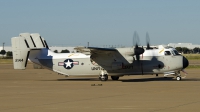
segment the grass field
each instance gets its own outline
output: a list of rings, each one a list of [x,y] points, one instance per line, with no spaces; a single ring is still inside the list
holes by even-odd
[[[190,65],[186,68],[189,69],[200,69],[200,65]]]
[[[183,56],[184,56],[189,60],[200,60],[200,54],[183,54]]]
[[[11,59],[4,59],[0,58],[0,64],[4,64],[13,63],[13,60]]]

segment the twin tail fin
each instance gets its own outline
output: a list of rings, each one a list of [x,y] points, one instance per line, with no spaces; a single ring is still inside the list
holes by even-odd
[[[13,61],[14,69],[25,69],[27,64],[28,58],[31,50],[36,49],[41,49],[46,48],[50,49],[49,48],[46,41],[39,35],[41,34],[35,33],[32,34],[28,33],[22,33],[17,37],[12,37],[11,40],[13,56]]]

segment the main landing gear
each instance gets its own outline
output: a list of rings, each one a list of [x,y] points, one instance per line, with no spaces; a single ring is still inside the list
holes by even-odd
[[[108,73],[106,71],[102,70],[99,76],[99,80],[103,81],[107,81],[108,79]],[[111,76],[111,79],[114,80],[118,80],[119,78],[119,76]]]
[[[111,79],[114,80],[118,80],[119,78],[119,76],[111,76]]]
[[[107,81],[108,79],[108,75],[106,74],[102,75],[100,75],[99,78],[101,81]]]
[[[107,72],[101,71],[99,78],[101,81],[107,81],[108,79],[108,77]]]
[[[107,81],[108,79],[108,75],[106,74],[102,75],[102,73],[99,77],[100,80],[103,81]],[[119,76],[111,76],[111,79],[114,80],[118,80],[119,78]]]

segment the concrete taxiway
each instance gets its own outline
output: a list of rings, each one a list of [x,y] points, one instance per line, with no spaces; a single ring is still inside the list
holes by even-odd
[[[92,78],[84,77],[65,77],[57,74],[51,71],[44,69],[33,69],[32,65],[28,65],[28,68],[25,70],[13,70],[12,64],[0,64],[0,112],[34,112],[38,111],[45,112],[73,112],[103,112],[101,111],[108,112],[151,112],[196,112],[200,111],[200,69],[185,69],[188,73],[187,77],[181,81],[177,81],[171,77],[167,78],[163,78],[163,75],[159,75],[157,78],[155,75],[127,76],[123,77],[118,81],[113,81],[109,80],[105,82],[99,81],[97,77],[90,77]]]

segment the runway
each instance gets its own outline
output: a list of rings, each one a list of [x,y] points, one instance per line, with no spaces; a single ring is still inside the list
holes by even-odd
[[[152,75],[128,76],[122,77],[117,81],[107,80],[109,81],[103,82],[99,81],[97,77],[65,77],[57,74],[51,71],[44,69],[33,69],[32,65],[29,64],[27,70],[13,70],[12,64],[0,64],[0,112],[39,112],[37,111],[46,112],[73,112],[103,112],[150,112],[196,112],[200,111],[200,69],[185,69],[188,73],[187,77],[181,81],[176,81],[173,77],[163,78],[163,75],[156,76]]]

